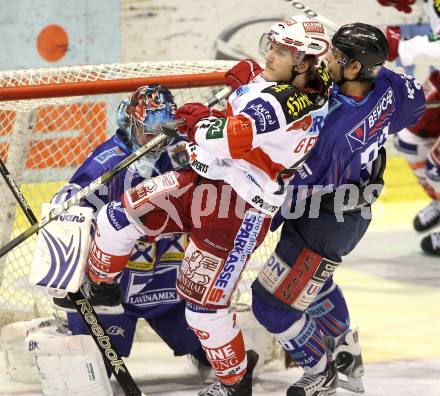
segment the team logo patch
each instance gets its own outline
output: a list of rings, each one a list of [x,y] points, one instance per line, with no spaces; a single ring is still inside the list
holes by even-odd
[[[282,20],[282,23],[286,24],[287,26],[291,26],[297,23],[294,19],[290,18],[286,18]]]
[[[124,302],[140,307],[153,307],[159,304],[172,304],[179,303],[181,300],[175,288],[175,282],[178,266],[174,264],[166,264],[156,268],[154,272],[145,272],[129,271],[129,275],[128,286],[124,298]]]
[[[188,245],[188,234],[183,234],[181,235],[176,235],[169,240],[169,246],[165,252],[162,255],[160,259],[161,262],[177,262],[180,264],[184,258],[184,254],[185,250]]]
[[[258,134],[270,132],[277,130],[280,126],[279,122],[277,118],[275,110],[270,103],[260,98],[256,98],[248,103],[241,113],[247,114],[250,118],[254,120],[257,133]]]
[[[139,240],[137,240],[134,248],[131,254],[127,267],[134,270],[145,271],[152,271],[155,265],[156,261],[156,242],[149,243]]]
[[[348,133],[345,135],[352,152],[363,148],[370,138],[374,138],[380,141],[380,140],[376,135],[378,132],[383,133],[383,131],[387,125],[389,119],[393,113],[395,108],[395,100],[393,92],[390,87],[383,96],[378,101],[376,105],[370,113]]]
[[[168,147],[168,153],[172,163],[173,168],[179,168],[185,166],[189,164],[189,155],[186,149],[186,142],[181,142],[174,145]]]
[[[95,161],[102,165],[108,160],[111,158],[115,156],[126,156],[126,154],[118,147],[113,147],[113,148],[106,150],[102,152],[93,159]]]
[[[309,33],[313,33],[324,34],[324,28],[322,24],[318,22],[315,22],[311,21],[309,22],[303,22],[303,25],[305,32]]]
[[[121,327],[113,325],[114,326],[110,326],[107,330],[107,334],[113,335],[116,336],[120,336],[123,338],[125,338],[125,329]]]
[[[212,139],[216,139],[223,138],[223,131],[225,127],[226,122],[226,118],[215,118],[211,123],[206,133],[206,139],[210,140]]]
[[[258,279],[265,289],[272,293],[276,290],[276,289],[281,283],[290,271],[290,267],[286,263],[280,259],[276,253],[273,253],[265,263],[259,272]]]
[[[197,248],[197,246],[191,240],[185,252],[185,257],[182,263],[176,285],[180,294],[191,301],[204,304],[210,291],[210,288],[216,277],[223,265],[223,260],[203,250]]]
[[[315,318],[317,317],[321,317],[325,315],[329,312],[334,308],[334,304],[327,297],[326,299],[318,304],[309,307],[307,312],[311,315],[310,316]]]

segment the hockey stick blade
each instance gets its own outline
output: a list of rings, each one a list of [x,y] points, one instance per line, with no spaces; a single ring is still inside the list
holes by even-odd
[[[143,146],[120,162],[112,169],[106,172],[66,201],[57,208],[51,210],[49,214],[41,219],[39,222],[34,224],[23,232],[0,248],[0,258],[16,247],[48,224],[61,214],[80,202],[80,200],[86,197],[102,185],[110,180],[118,173],[136,161],[145,154],[158,145],[162,144],[168,137],[165,133],[161,133]],[[231,92],[231,88],[227,86],[217,93],[204,104],[209,107],[215,104]]]

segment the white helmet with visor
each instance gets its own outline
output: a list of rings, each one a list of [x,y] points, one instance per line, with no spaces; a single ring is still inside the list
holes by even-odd
[[[306,55],[315,55],[318,65],[325,56],[330,46],[330,39],[328,35],[327,30],[323,24],[304,15],[299,15],[284,19],[271,27],[269,32],[262,35],[260,42],[260,54],[265,58],[267,53],[275,48],[287,49],[291,52],[279,51],[277,58],[278,62],[289,62],[292,66],[300,64]]]

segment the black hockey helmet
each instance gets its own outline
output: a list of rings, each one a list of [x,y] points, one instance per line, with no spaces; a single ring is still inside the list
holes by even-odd
[[[379,28],[363,23],[354,23],[342,26],[334,35],[332,39],[332,46],[344,54],[347,57],[341,62],[342,68],[351,61],[354,60],[361,62],[362,68],[356,80],[360,81],[375,78],[381,67],[385,62],[388,56],[389,50],[388,44],[385,36]]]

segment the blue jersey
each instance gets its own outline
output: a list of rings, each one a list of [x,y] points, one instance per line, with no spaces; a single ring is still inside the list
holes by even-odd
[[[122,275],[121,282],[121,288],[125,312],[140,317],[150,318],[158,316],[175,307],[181,300],[176,291],[175,286],[178,269],[184,256],[184,251],[188,242],[187,235],[178,235],[170,239],[161,239],[151,244],[141,240],[137,241],[128,264]],[[115,135],[103,143],[90,154],[84,163],[80,166],[66,185],[57,194],[51,202],[58,203],[64,201],[107,171],[113,168],[131,153],[119,137]],[[125,190],[136,185],[143,179],[133,165],[119,172],[109,183],[81,201],[81,205],[93,207],[97,211],[108,202],[120,197]],[[181,139],[175,139],[161,155],[154,165],[152,176],[174,169],[181,168],[188,165],[189,159],[186,149],[186,142]]]
[[[339,92],[337,86],[330,99],[330,109],[318,139],[305,163],[300,167],[291,184],[295,186],[306,185],[310,187],[314,185],[330,186],[330,192],[343,184],[353,184],[364,186],[370,182],[370,174],[373,161],[377,158],[379,149],[385,144],[389,134],[393,134],[404,128],[415,124],[424,112],[425,104],[424,92],[418,82],[412,77],[395,73],[383,67],[375,80],[373,88],[362,100],[358,101]]]

